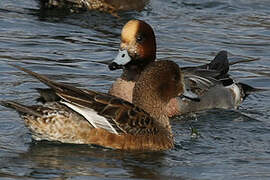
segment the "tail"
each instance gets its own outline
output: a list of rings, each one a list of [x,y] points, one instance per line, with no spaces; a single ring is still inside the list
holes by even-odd
[[[243,98],[244,99],[249,95],[257,92],[268,91],[269,91],[269,89],[265,89],[255,88],[249,85],[242,83],[237,83],[237,84],[242,90],[244,95]]]
[[[39,117],[43,116],[42,115],[36,111],[35,112],[32,108],[21,104],[13,101],[0,101],[0,105],[16,110],[18,112],[20,113],[18,114],[27,114]]]
[[[229,66],[228,55],[227,51],[220,51],[212,61],[208,64],[209,68],[209,69],[218,71],[222,74],[227,74],[229,70]]]
[[[257,61],[261,59],[259,58],[252,58],[250,59],[243,59],[235,61],[229,63],[229,65],[235,65],[233,64],[243,63]]]
[[[219,76],[218,74],[215,78],[218,79],[220,79],[228,77],[227,72],[228,74],[229,68],[229,64],[227,52],[227,51],[222,50],[224,51],[217,52],[219,53],[215,56],[215,58],[208,64],[203,65],[198,67],[202,69],[213,70],[219,72]]]
[[[33,77],[34,77],[51,88],[51,90],[43,91],[43,90],[38,89],[38,90],[41,94],[42,97],[42,93],[48,94],[49,91],[51,92],[49,94],[52,94],[53,91],[55,91],[54,96],[58,96],[60,97],[64,96],[75,97],[82,95],[81,96],[87,99],[89,98],[93,98],[97,93],[95,91],[87,90],[87,93],[83,90],[66,84],[55,82],[51,80],[45,76],[31,71],[22,67],[13,64],[9,64],[12,66],[27,73]],[[46,98],[45,99],[46,101]]]

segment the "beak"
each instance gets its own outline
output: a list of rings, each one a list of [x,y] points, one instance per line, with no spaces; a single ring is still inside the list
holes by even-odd
[[[129,55],[127,50],[125,49],[123,50],[119,49],[118,56],[117,54],[116,58],[112,61],[113,62],[108,65],[110,70],[123,69],[124,66],[131,61],[131,57]]]
[[[123,65],[118,65],[117,63],[113,62],[108,65],[108,66],[111,71],[113,71],[119,69],[123,69]]]
[[[200,99],[198,95],[194,93],[189,90],[187,90],[185,89],[183,94],[180,95],[181,98],[185,98],[191,100],[191,101],[200,102]]]

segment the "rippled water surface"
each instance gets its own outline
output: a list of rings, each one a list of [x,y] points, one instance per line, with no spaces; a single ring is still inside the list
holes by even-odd
[[[151,0],[142,11],[119,12],[120,19],[108,14],[96,12],[69,13],[62,11],[50,11],[39,8],[39,1],[31,0],[0,0],[0,99],[9,99],[28,104],[33,104],[33,98],[39,97],[34,88],[44,86],[34,79],[12,67],[8,64],[17,64],[48,76],[52,79],[73,84],[79,87],[89,88],[104,92],[108,90],[113,81],[120,75],[120,71],[110,72],[106,65],[117,54],[121,28],[129,19],[136,18],[144,20],[151,24],[155,31],[158,45],[157,59],[166,59],[173,60],[182,66],[203,64],[209,61],[221,50],[228,50],[230,61],[259,58],[259,61],[238,64],[231,66],[230,72],[237,80],[256,87],[270,88],[270,1],[266,0],[179,0],[175,1]],[[48,179],[52,178],[65,179],[87,179],[114,178],[125,179],[129,178],[180,179],[270,179],[270,92],[261,92],[249,96],[238,110],[213,110],[172,119],[176,147],[170,151],[151,153],[135,153],[112,150],[84,145],[69,145],[45,143],[36,143],[31,140],[30,133],[16,112],[0,106],[0,179]],[[199,133],[198,137],[191,136],[191,129],[196,129]]]

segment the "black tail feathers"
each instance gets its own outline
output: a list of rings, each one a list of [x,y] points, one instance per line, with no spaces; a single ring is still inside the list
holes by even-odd
[[[240,83],[237,83],[239,87],[240,86],[242,88],[244,95],[243,99],[244,97],[244,99],[249,95],[256,92],[267,91],[269,90],[265,89],[255,88],[249,85],[242,83],[238,82]]]
[[[221,51],[216,55],[216,57],[208,64],[204,64],[206,65],[198,66],[202,69],[204,69],[213,70],[219,72],[219,75],[216,77],[214,78],[218,79],[222,79],[228,77],[229,66],[228,55],[227,51],[223,51],[225,50]]]
[[[222,74],[227,74],[229,70],[229,66],[228,55],[227,51],[220,51],[216,56],[209,64],[209,69],[218,71]]]

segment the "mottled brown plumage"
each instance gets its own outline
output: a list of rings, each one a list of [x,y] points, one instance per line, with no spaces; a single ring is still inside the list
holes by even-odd
[[[62,100],[55,102],[46,102],[42,105],[26,106],[10,101],[1,101],[2,105],[16,109],[21,115],[24,120],[26,125],[32,133],[34,139],[39,140],[59,141],[65,143],[88,144],[94,144],[112,148],[130,150],[163,150],[173,148],[173,138],[168,118],[165,114],[165,108],[170,99],[177,96],[179,92],[183,89],[182,79],[177,65],[170,61],[159,61],[154,64],[143,72],[136,84],[133,96],[134,104],[129,103],[129,102],[111,95],[90,90],[81,89],[61,83],[55,82],[44,76],[23,68],[13,65],[17,68],[31,75],[47,85],[51,88],[50,93],[54,92]],[[90,116],[95,117],[92,120]]]

